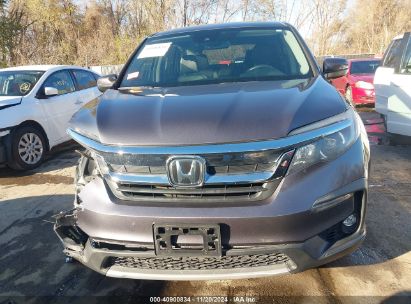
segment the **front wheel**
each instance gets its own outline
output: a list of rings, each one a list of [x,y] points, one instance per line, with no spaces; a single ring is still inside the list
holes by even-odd
[[[31,126],[21,127],[14,131],[12,135],[12,141],[11,145],[12,159],[8,165],[12,168],[16,170],[28,170],[33,169],[40,165],[44,159],[45,154],[46,150],[46,143],[45,138],[41,131]]]
[[[387,132],[389,141],[389,145],[395,146],[400,145],[411,145],[411,137],[409,136],[408,136],[397,134]]]

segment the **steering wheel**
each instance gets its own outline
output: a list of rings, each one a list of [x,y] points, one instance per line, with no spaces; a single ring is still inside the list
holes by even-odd
[[[275,70],[275,68],[270,65],[264,64],[259,64],[261,65],[257,65],[252,67],[248,69],[247,69],[246,73],[261,69],[266,69]]]
[[[265,64],[261,64],[252,67],[248,69],[247,70],[244,74],[247,74],[252,73],[252,74],[256,73],[257,70],[265,71],[266,73],[268,72],[271,76],[273,73],[279,75],[283,75],[285,74],[278,69],[270,65]]]

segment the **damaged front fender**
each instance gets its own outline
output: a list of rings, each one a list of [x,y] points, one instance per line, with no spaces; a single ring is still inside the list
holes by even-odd
[[[64,252],[69,256],[76,257],[76,255],[81,255],[81,252],[84,250],[88,237],[76,224],[77,222],[77,214],[79,211],[78,207],[70,210],[60,212],[52,217],[55,219],[54,230],[57,235],[64,246]]]
[[[103,249],[95,249],[89,240],[89,236],[81,229],[77,225],[77,213],[82,211],[80,208],[75,208],[70,210],[61,212],[52,217],[55,219],[54,230],[60,240],[63,244],[64,248],[63,252],[67,256],[71,257],[92,269],[102,274],[106,274],[108,268],[105,266],[108,259],[107,254]]]

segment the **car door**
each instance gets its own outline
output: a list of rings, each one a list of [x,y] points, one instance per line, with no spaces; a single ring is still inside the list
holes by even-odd
[[[73,69],[71,72],[75,80],[76,84],[76,88],[78,92],[77,99],[75,103],[76,107],[76,111],[78,110],[85,104],[102,94],[97,87],[97,82],[96,78],[93,73],[85,70]]]
[[[398,66],[395,70],[391,78],[391,83],[393,95],[388,100],[387,109],[388,107],[387,120],[387,131],[392,133],[411,136],[411,38],[409,33],[404,35],[403,48],[404,51]]]
[[[376,111],[386,116],[388,113],[388,101],[391,96],[395,96],[395,88],[392,84],[392,80],[396,71],[398,71],[402,56],[405,42],[404,41],[404,37],[397,37],[391,42],[386,51],[383,58],[381,65],[377,69],[374,79],[375,94],[376,98],[375,107]]]
[[[69,139],[66,130],[68,126],[68,123],[76,108],[77,96],[74,81],[69,71],[70,70],[61,70],[53,73],[46,78],[39,91],[37,96],[40,100],[44,114],[47,126],[48,132],[47,132],[51,146],[52,146],[65,141]],[[43,89],[49,87],[57,89],[58,94],[53,96],[46,96]]]

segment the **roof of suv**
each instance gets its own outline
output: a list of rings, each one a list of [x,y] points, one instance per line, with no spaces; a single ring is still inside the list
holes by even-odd
[[[231,22],[233,23],[211,24],[194,26],[184,27],[156,33],[150,37],[157,37],[164,36],[172,34],[176,34],[192,32],[194,31],[209,30],[225,29],[232,28],[264,28],[271,27],[281,29],[288,28],[289,26],[288,24],[281,22]]]

